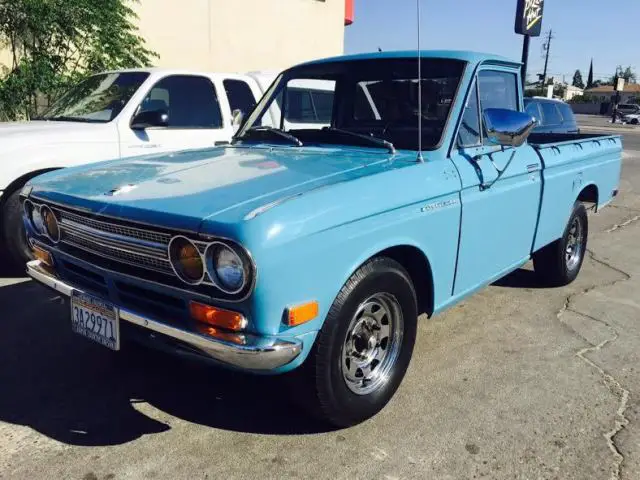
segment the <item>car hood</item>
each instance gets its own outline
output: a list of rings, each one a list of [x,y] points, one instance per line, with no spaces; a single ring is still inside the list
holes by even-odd
[[[295,147],[230,147],[205,150],[196,150],[113,161],[90,167],[81,167],[45,174],[32,182],[32,196],[96,213],[174,228],[196,231],[204,219],[223,214],[226,221],[237,221],[259,207],[279,199],[297,195],[316,188],[370,174],[389,167],[389,154],[378,149]]]
[[[23,147],[27,141],[29,146],[57,143],[86,141],[94,138],[100,138],[102,132],[107,128],[107,124],[90,123],[57,121],[29,121],[27,122],[6,122],[0,123],[0,151],[5,151]]]

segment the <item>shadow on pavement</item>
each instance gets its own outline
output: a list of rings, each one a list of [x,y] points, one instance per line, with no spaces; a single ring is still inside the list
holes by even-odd
[[[496,281],[492,285],[494,286],[510,288],[519,288],[536,289],[549,288],[542,283],[533,270],[529,270],[521,267],[520,269],[516,270],[510,274]]]
[[[167,431],[171,426],[145,415],[134,408],[136,402],[146,402],[163,412],[190,422],[227,430],[267,434],[301,434],[328,431],[325,427],[291,406],[281,378],[275,377],[258,377],[229,372],[152,351],[135,348],[115,353],[71,333],[66,306],[54,293],[32,282],[0,287],[0,421],[28,426],[49,437],[68,444],[89,446],[127,443],[143,435]]]

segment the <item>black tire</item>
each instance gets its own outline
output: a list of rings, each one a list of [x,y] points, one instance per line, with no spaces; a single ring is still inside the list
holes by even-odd
[[[534,270],[544,283],[553,286],[564,286],[573,282],[580,272],[587,249],[588,233],[588,221],[587,212],[582,202],[576,202],[562,237],[539,251],[533,254]],[[570,253],[568,248],[572,242],[574,228],[578,228],[580,237]]]
[[[417,302],[414,287],[405,269],[397,262],[389,258],[379,257],[369,261],[359,268],[344,285],[331,307],[324,324],[304,365],[294,373],[293,392],[300,405],[322,421],[337,427],[346,427],[357,424],[373,416],[385,407],[396,391],[405,375],[411,358],[416,336],[417,320]],[[401,312],[401,321],[387,319],[387,325],[402,325],[402,340],[389,340],[396,337],[389,333],[385,349],[381,340],[376,348],[384,350],[394,361],[383,359],[372,368],[373,375],[384,369],[387,375],[378,375],[378,379],[387,378],[371,393],[354,393],[349,386],[343,374],[343,347],[357,344],[356,334],[346,337],[353,320],[358,322],[356,314],[366,302],[379,295],[391,300],[390,304],[395,306],[394,312]],[[375,380],[370,384],[363,381],[362,386],[375,385]],[[396,332],[391,327],[387,326],[387,330]]]
[[[28,243],[22,217],[22,207],[20,201],[20,188],[8,194],[8,197],[4,199],[2,209],[1,228],[2,244],[8,257],[9,262],[16,268],[23,268],[27,262],[33,259],[33,253]]]

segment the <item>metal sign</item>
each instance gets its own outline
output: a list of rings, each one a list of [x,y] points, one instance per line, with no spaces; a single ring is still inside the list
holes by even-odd
[[[540,35],[542,26],[544,0],[517,0],[517,6],[515,24],[515,32],[519,34],[536,37]]]
[[[619,78],[621,77],[617,78],[617,82],[615,86],[615,91],[616,91],[620,92],[624,90],[625,80],[624,78]]]

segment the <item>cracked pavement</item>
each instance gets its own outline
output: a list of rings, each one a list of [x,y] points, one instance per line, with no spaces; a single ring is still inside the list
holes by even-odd
[[[0,279],[0,478],[59,478],[85,480],[164,478],[219,478],[516,479],[640,479],[640,248],[640,134],[625,134],[625,155],[621,193],[612,206],[590,217],[589,252],[578,280],[567,288],[541,289],[528,265],[436,318],[421,320],[415,352],[407,377],[392,402],[375,418],[351,429],[328,432],[299,413],[287,399],[277,379],[247,377],[211,369],[155,353],[115,355],[70,333],[66,311],[48,291],[23,279]]]

